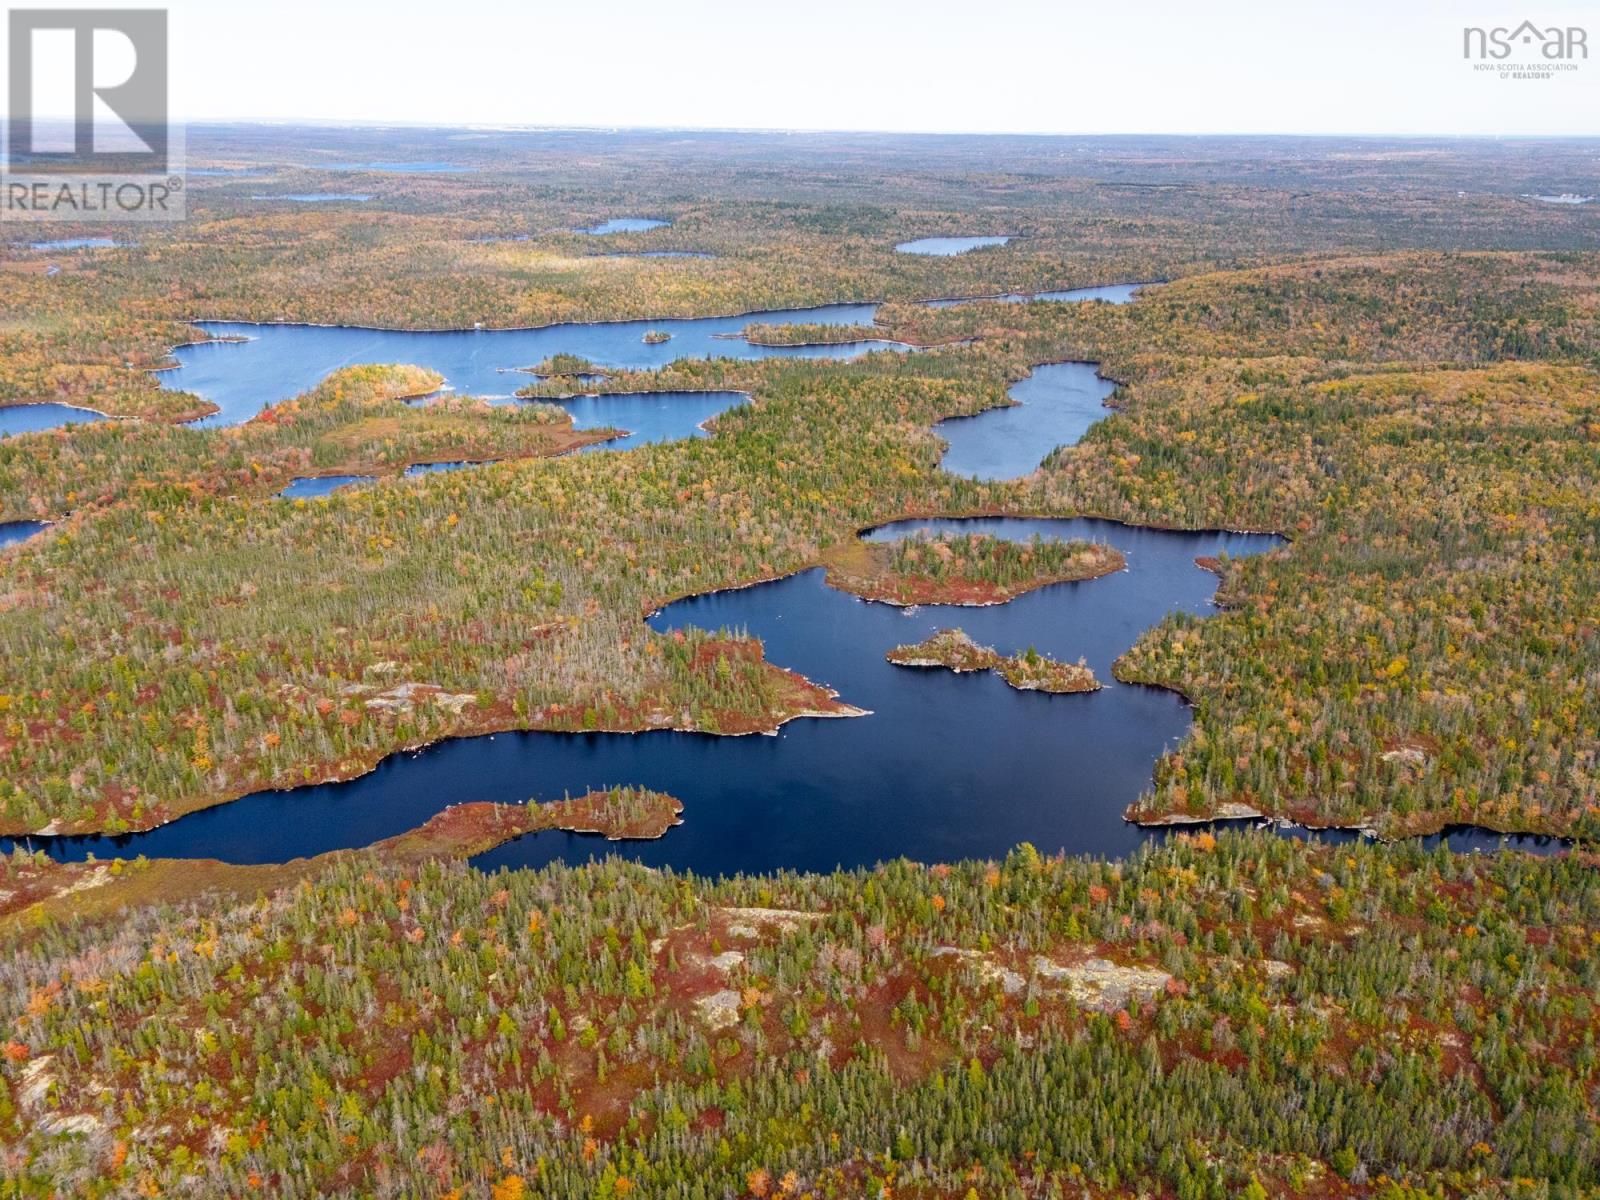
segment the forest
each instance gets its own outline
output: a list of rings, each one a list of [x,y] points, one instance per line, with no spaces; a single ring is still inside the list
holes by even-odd
[[[0,405],[67,401],[119,418],[0,438],[0,521],[47,521],[42,534],[0,549],[0,833],[21,838],[0,873],[0,1197],[196,1196],[1005,1198],[1576,1197],[1600,1192],[1600,846],[1600,213],[1522,197],[1592,165],[1592,146],[1207,140],[502,133],[451,147],[460,175],[324,171],[305,162],[439,159],[435,131],[201,129],[189,220],[107,248],[37,251],[20,232],[0,245]],[[55,862],[27,836],[144,830],[258,790],[354,778],[404,749],[503,731],[769,733],[806,716],[858,713],[849,697],[784,669],[743,629],[654,630],[643,619],[670,601],[824,568],[828,585],[881,604],[987,604],[1131,566],[1112,546],[946,534],[879,543],[862,535],[900,518],[1093,516],[1136,526],[1281,534],[1270,553],[1198,560],[1221,581],[1214,611],[1174,614],[1127,646],[1110,678],[1022,647],[991,650],[953,628],[889,652],[903,665],[998,671],[1015,687],[1052,692],[1147,684],[1186,697],[1192,718],[1123,815],[1162,829],[1118,862],[1021,844],[1003,859],[712,879],[617,860],[487,872],[469,860],[515,838],[672,838],[695,804],[634,781],[526,805],[460,804],[379,845],[265,866],[123,857]],[[860,357],[680,358],[657,370],[602,369],[572,354],[529,365],[515,401],[456,396],[436,373],[403,363],[354,363],[236,427],[185,424],[215,406],[158,384],[170,350],[212,318],[452,330],[746,313],[742,339],[782,347],[885,339],[901,347]],[[942,471],[939,421],[1001,409],[1037,365],[1092,361],[1116,387],[1104,418],[1020,479],[990,482]],[[584,392],[744,392],[696,438],[587,454],[619,431],[575,428],[563,399]],[[1461,825],[1558,838],[1547,853],[1460,854],[1420,838]],[[1144,281],[1133,303],[925,301]],[[1007,245],[949,258],[896,253],[897,242],[982,228],[1018,231]],[[850,301],[879,301],[874,325],[770,324],[763,311]],[[278,495],[293,480],[343,474],[375,481],[313,499]],[[281,198],[332,184],[372,200],[300,207]],[[575,232],[643,213],[668,222],[644,232]]]
[[[1001,863],[891,864],[863,873],[706,881],[619,864],[487,874],[457,863],[341,853],[289,886],[248,898],[215,891],[179,907],[139,905],[112,922],[69,918],[83,885],[23,923],[0,973],[8,1192],[17,1196],[155,1194],[493,1196],[912,1196],[1523,1196],[1580,1197],[1600,1183],[1593,1101],[1600,878],[1593,855],[1478,857],[1384,845],[1321,846],[1269,836],[1205,833],[1172,839],[1120,864],[1044,857],[1025,844]],[[2,867],[5,890],[27,890],[52,870],[116,874],[100,891],[157,868],[142,861],[63,869],[18,856]]]

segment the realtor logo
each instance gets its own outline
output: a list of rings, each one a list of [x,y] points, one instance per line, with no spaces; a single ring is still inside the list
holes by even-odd
[[[1505,60],[1514,52],[1548,61],[1588,59],[1587,30],[1581,27],[1550,26],[1544,29],[1527,19],[1516,27],[1466,27],[1463,31],[1462,58],[1482,60]]]
[[[169,67],[167,11],[160,9],[14,9],[9,12],[8,111],[0,215],[83,221],[112,220],[166,220],[182,218],[181,133],[168,120]]]
[[[122,172],[165,172],[168,164],[168,68],[167,13],[163,10],[70,9],[52,10],[19,9],[10,11],[9,82],[10,153],[13,160],[25,160],[30,167]]]

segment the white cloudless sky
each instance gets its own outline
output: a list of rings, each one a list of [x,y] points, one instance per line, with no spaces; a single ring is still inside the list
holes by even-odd
[[[579,4],[534,0],[174,0],[169,4],[173,111],[184,120],[261,119],[415,123],[1101,133],[1318,133],[1532,135],[1600,135],[1600,4],[1519,0],[981,0],[766,0],[614,0]],[[1553,80],[1501,79],[1497,71],[1475,71],[1462,55],[1463,26],[1518,26],[1523,20],[1587,28],[1591,57]],[[69,6],[31,0],[27,7]]]

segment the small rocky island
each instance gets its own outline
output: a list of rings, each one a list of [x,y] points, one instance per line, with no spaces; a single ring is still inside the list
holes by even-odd
[[[649,330],[644,333],[642,340],[645,345],[657,345],[666,343],[670,341],[673,336],[669,333],[662,330]]]
[[[444,857],[470,857],[527,834],[550,830],[599,834],[610,840],[655,840],[681,821],[682,804],[674,795],[632,786],[593,790],[581,796],[546,802],[531,801],[526,804],[467,802],[444,809],[419,828],[375,844],[375,848],[389,861],[420,861]]]
[[[977,644],[960,628],[939,630],[921,643],[895,647],[886,654],[887,661],[901,666],[923,668],[943,668],[959,673],[994,670],[1014,688],[1059,693],[1095,692],[1102,686],[1081,658],[1077,664],[1064,663],[1039,654],[1032,647],[1020,654],[1003,657],[991,648]]]

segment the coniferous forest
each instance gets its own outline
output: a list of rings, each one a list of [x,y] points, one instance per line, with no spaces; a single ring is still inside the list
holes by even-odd
[[[1540,204],[1527,195],[1594,166],[1592,143],[1440,141],[1420,162],[1360,139],[1204,140],[522,133],[451,144],[462,174],[384,172],[381,161],[437,158],[439,131],[219,126],[191,130],[189,218],[104,246],[41,250],[9,223],[0,255],[0,420],[43,403],[91,409],[104,419],[0,436],[0,579],[0,1177],[0,1197],[240,1196],[705,1198],[1580,1197],[1600,1188],[1600,207]],[[1078,534],[1058,541],[939,531],[886,542],[866,535],[891,521],[958,518],[1099,518],[1132,527],[1278,534],[1270,551],[1200,559],[1217,601],[1130,633],[1110,670],[964,634],[959,613],[889,651],[899,676],[981,699],[990,669],[1068,722],[1104,688],[1161,688],[1186,698],[1188,725],[1116,814],[1151,831],[1125,858],[1024,841],[1001,858],[705,877],[669,862],[696,800],[626,777],[578,794],[446,806],[411,833],[284,862],[145,855],[137,837],[261,792],[363,778],[437,742],[510,733],[760,736],[820,717],[871,722],[853,695],[800,675],[744,627],[662,630],[644,619],[672,602],[818,571],[828,587],[872,605],[993,607],[1137,573],[1140,555]],[[472,331],[630,320],[628,343],[669,355],[658,369],[562,353],[507,365],[503,393],[474,395],[422,363],[355,361],[231,424],[171,356],[206,320]],[[959,474],[940,465],[962,422],[1025,407],[1034,370],[1090,362],[1114,389],[1077,440],[1053,439],[1024,473]],[[686,436],[612,447],[628,424],[580,421],[581,405],[656,395],[735,398]],[[502,870],[477,855],[579,835],[594,858]],[[722,350],[680,355],[654,323],[730,317]],[[901,242],[994,231],[1011,240],[949,257],[901,253]],[[1139,282],[1130,303],[1037,294]],[[1482,854],[1450,847],[1464,827],[1514,836]],[[606,853],[642,840],[670,856],[659,870]],[[299,205],[283,198],[337,188],[369,200]],[[842,321],[775,311],[873,303]],[[374,168],[336,173],[304,164],[332,154]],[[652,229],[581,232],[650,213]],[[994,808],[1054,802],[995,791]]]

